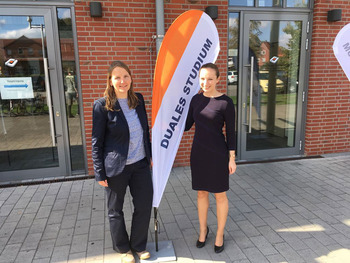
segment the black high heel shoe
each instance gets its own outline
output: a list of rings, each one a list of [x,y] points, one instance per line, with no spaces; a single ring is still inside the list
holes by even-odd
[[[204,242],[199,241],[199,239],[197,240],[196,245],[197,248],[201,248],[205,246],[206,240],[208,236],[209,230],[208,225],[207,227],[207,231],[206,236]]]
[[[222,246],[218,246],[214,245],[214,249],[215,253],[221,253],[224,249],[224,235],[223,237],[223,242]]]

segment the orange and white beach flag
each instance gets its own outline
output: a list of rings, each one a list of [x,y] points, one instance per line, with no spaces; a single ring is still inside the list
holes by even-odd
[[[154,190],[153,207],[159,207],[160,202],[176,155],[183,133],[189,105],[192,97],[199,91],[199,85],[198,76],[200,67],[204,64],[210,62],[215,62],[220,49],[218,31],[212,19],[204,12],[197,10],[189,10],[178,17],[170,27],[165,35],[158,54],[155,70],[152,103],[152,148],[153,170],[153,186]]]

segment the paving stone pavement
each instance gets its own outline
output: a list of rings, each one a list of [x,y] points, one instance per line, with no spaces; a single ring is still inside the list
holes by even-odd
[[[209,234],[206,246],[201,249],[195,247],[199,229],[196,207],[196,192],[191,189],[190,172],[189,167],[179,167],[172,170],[159,210],[160,229],[159,240],[172,240],[178,263],[192,262],[199,263],[221,262],[259,263],[270,262],[343,263],[350,262],[350,155],[336,155],[323,158],[252,164],[240,164],[235,175],[230,177],[230,189],[228,195],[230,208],[225,235],[225,251],[216,255],[213,250],[216,227],[216,210],[214,196],[209,197],[211,204],[208,216]],[[0,262],[105,262],[120,262],[120,256],[112,250],[108,222],[106,215],[104,190],[92,179],[61,182],[5,188],[0,188]],[[130,228],[132,205],[129,193],[125,203],[125,211],[126,223]],[[153,217],[150,224],[149,237],[150,243],[154,238]]]

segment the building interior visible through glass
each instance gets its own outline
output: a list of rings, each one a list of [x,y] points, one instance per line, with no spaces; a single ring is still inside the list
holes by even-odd
[[[49,114],[48,91],[45,79],[43,56],[47,51],[46,47],[44,18],[40,16],[0,16],[1,25],[0,30],[0,104],[0,172],[9,171],[53,167],[58,166],[56,139],[52,132],[54,125],[51,121]],[[69,136],[71,147],[72,170],[84,170],[84,157],[82,149],[82,139],[78,105],[78,99],[77,95],[71,101],[70,110],[71,116],[79,116],[69,121]],[[70,22],[70,34],[65,32],[61,33],[61,48],[69,46],[70,56],[65,50],[61,52],[63,59],[67,59],[68,67],[72,69],[71,74],[75,71],[74,53],[71,24]],[[65,24],[70,18],[70,8],[64,12],[57,12],[61,15],[61,19]],[[62,44],[62,38],[64,42],[68,40],[68,44]],[[74,78],[74,88],[78,89]],[[61,64],[65,65],[66,60]]]
[[[295,21],[291,22],[281,21],[251,21],[250,30],[250,42],[251,56],[255,57],[257,63],[254,72],[253,97],[252,117],[253,123],[252,125],[253,131],[247,138],[247,149],[253,150],[260,146],[265,148],[277,148],[294,147],[296,110],[296,101],[299,66],[301,27],[301,22]]]
[[[269,21],[257,21],[251,20],[249,26],[249,45],[244,45],[249,47],[244,63],[249,64],[252,57],[254,62],[253,68],[252,99],[252,108],[247,107],[246,117],[249,118],[251,110],[252,124],[251,133],[247,133],[246,144],[247,151],[293,147],[295,146],[295,136],[298,80],[302,21],[281,21],[277,20]],[[228,93],[236,103],[238,79],[233,75],[238,75],[239,64],[238,59],[239,13],[230,13],[229,20],[229,40],[228,63]],[[244,96],[243,103],[250,100],[249,88],[245,87],[238,87]],[[247,83],[250,84],[250,75],[249,79]]]

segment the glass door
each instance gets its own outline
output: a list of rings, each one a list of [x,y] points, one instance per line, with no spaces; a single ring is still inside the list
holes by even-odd
[[[11,8],[1,8],[0,13],[0,182],[66,175],[66,166],[62,144],[62,132],[61,113],[57,83],[57,76],[52,21],[50,9],[32,8],[15,9]]]
[[[248,160],[281,157],[286,156],[299,155],[301,151],[302,111],[303,106],[304,78],[306,55],[307,15],[269,14],[255,14],[243,14],[243,36],[241,64],[242,80],[240,89],[241,93],[241,131],[240,144],[242,160]]]

